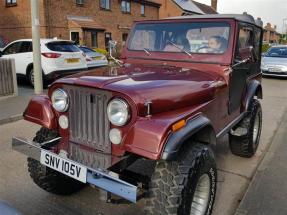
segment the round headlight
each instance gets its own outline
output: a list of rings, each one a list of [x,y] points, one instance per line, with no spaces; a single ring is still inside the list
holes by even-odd
[[[51,98],[53,107],[56,111],[61,112],[65,112],[68,108],[69,103],[68,98],[68,96],[66,92],[62,89],[56,89],[52,94]]]
[[[110,122],[114,125],[119,126],[125,125],[127,122],[129,118],[129,108],[127,103],[121,99],[114,99],[108,104],[107,111],[108,117]]]

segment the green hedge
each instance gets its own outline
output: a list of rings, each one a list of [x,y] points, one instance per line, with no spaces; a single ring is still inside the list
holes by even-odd
[[[263,44],[262,47],[262,53],[263,53],[267,52],[270,47],[270,45],[268,44]]]

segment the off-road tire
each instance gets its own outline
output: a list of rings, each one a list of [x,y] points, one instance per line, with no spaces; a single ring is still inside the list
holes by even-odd
[[[148,195],[146,199],[145,211],[147,215],[190,215],[191,205],[198,180],[202,175],[207,174],[210,181],[210,190],[205,215],[210,215],[212,211],[216,190],[216,182],[217,178],[216,165],[213,153],[207,145],[196,143],[184,150],[177,161],[161,161],[157,162],[154,173],[153,173],[149,187]]]
[[[241,129],[245,129],[246,133],[242,135],[232,134],[230,131],[229,136],[229,143],[231,151],[233,154],[238,156],[250,158],[251,157],[255,154],[258,147],[261,133],[262,123],[262,111],[260,102],[256,99],[253,99],[248,110],[248,113],[236,127],[240,127]],[[259,117],[259,125],[256,139],[254,142],[253,137],[254,127],[256,119],[256,117]]]
[[[33,181],[41,188],[51,193],[61,195],[69,195],[74,193],[82,189],[86,185],[54,170],[43,165],[38,161],[32,158],[28,158],[28,170]],[[41,143],[45,141],[50,140],[58,136],[57,132],[50,130],[46,128],[42,128],[37,132],[33,141]]]

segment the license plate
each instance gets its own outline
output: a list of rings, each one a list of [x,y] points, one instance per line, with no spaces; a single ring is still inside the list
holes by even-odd
[[[273,72],[278,73],[282,72],[281,69],[275,68],[269,68],[269,72]]]
[[[77,58],[68,58],[70,59],[66,59],[67,63],[78,63],[79,61],[79,59]]]
[[[87,181],[87,168],[75,162],[63,158],[58,156],[53,153],[46,151],[42,150],[41,152],[40,163],[57,171],[71,177],[84,183],[88,182]]]
[[[101,56],[96,56],[98,57],[94,57],[91,59],[96,60],[100,60],[101,58]]]

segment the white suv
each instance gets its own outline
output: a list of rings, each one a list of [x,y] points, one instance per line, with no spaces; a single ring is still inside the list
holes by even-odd
[[[85,55],[72,41],[51,39],[41,39],[40,43],[41,47],[41,56],[43,76],[43,80],[49,81],[80,71],[87,70],[87,64],[86,60]],[[9,44],[2,50],[1,54],[3,58],[15,58],[16,75],[24,75],[28,78],[29,82],[33,85],[34,83],[33,64],[32,43],[32,39],[24,39],[15,41]]]

